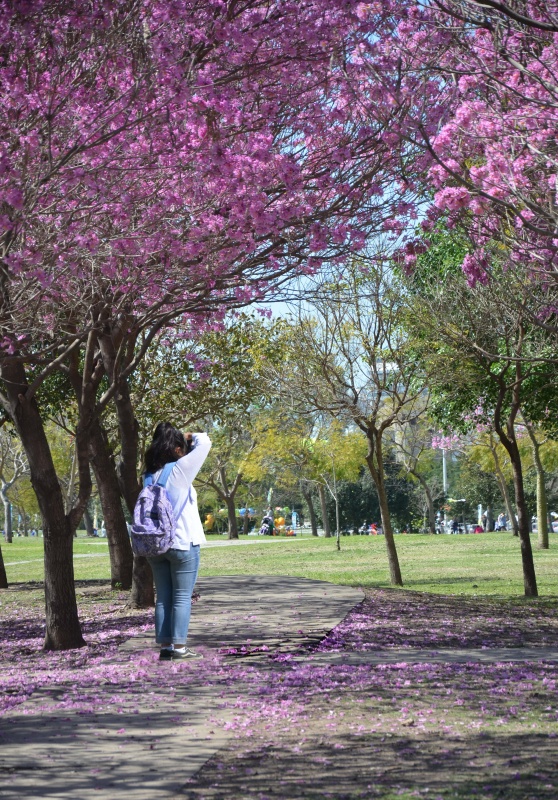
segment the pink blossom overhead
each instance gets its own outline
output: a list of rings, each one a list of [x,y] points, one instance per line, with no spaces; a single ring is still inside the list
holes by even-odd
[[[431,445],[433,449],[448,450],[452,450],[457,448],[460,442],[460,437],[456,434],[443,435],[441,432],[432,436],[432,443]]]
[[[344,54],[373,35],[385,15],[381,5],[334,0],[272,3],[255,0],[234,7],[219,0],[129,3],[98,0],[12,2],[0,0],[0,20],[2,117],[0,121],[0,255],[9,281],[12,310],[2,319],[6,332],[22,329],[69,335],[99,324],[99,315],[117,316],[132,329],[167,314],[207,312],[208,306],[244,304],[263,297],[270,282],[299,271],[315,272],[324,258],[335,260],[363,245],[368,231],[380,228],[393,200],[385,197],[392,151],[384,130],[392,114],[388,103],[382,124],[371,124],[358,104],[351,104]]]
[[[416,25],[414,32],[433,28],[437,34],[424,54],[425,61],[435,68],[442,78],[437,99],[438,117],[444,122],[436,133],[423,130],[423,140],[432,153],[431,179],[436,188],[435,205],[450,214],[470,213],[473,218],[468,227],[475,249],[481,253],[465,260],[463,268],[471,284],[487,278],[488,251],[505,265],[524,266],[532,276],[556,269],[558,255],[554,242],[556,235],[556,133],[558,122],[556,107],[558,54],[556,21],[557,3],[531,0],[522,5],[522,12],[533,24],[522,24],[504,13],[488,13],[475,2],[459,3],[454,0],[444,5],[435,3]],[[505,251],[493,247],[494,240],[506,245]]]
[[[488,260],[524,269],[533,279],[554,272],[558,264],[556,211],[558,59],[558,3],[554,0],[525,0],[519,13],[514,4],[483,4],[475,0],[411,1],[399,3],[377,37],[362,44],[352,65],[352,79],[371,120],[382,120],[387,103],[376,103],[378,79],[393,108],[399,109],[396,125],[390,125],[391,144],[401,152],[407,180],[423,187],[426,205],[430,203],[434,216],[444,214],[449,226],[464,220],[474,249],[484,250]],[[463,267],[471,284],[486,277],[485,264],[466,260]]]

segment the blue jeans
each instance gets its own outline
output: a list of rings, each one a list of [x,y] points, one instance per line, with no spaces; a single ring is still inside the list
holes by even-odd
[[[155,618],[156,642],[162,644],[186,644],[191,612],[191,600],[198,573],[200,557],[200,545],[192,546],[186,551],[172,548],[164,554],[148,558],[154,577],[156,593]]]

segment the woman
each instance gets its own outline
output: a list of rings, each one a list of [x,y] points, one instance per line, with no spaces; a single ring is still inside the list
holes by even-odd
[[[146,475],[152,475],[155,483],[163,467],[171,461],[175,464],[165,485],[166,492],[173,506],[176,522],[174,546],[164,554],[148,558],[154,577],[156,593],[155,619],[156,641],[161,645],[160,658],[176,660],[200,657],[186,646],[191,611],[192,595],[199,568],[200,544],[206,541],[197,505],[197,496],[193,481],[208,455],[212,443],[206,433],[189,433],[185,435],[169,423],[163,422],[156,427],[152,442],[145,455]]]

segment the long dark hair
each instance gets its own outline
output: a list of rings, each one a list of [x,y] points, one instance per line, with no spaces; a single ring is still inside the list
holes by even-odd
[[[161,469],[166,463],[178,461],[178,457],[175,451],[176,447],[181,447],[185,453],[187,450],[187,444],[183,433],[167,422],[161,422],[157,426],[154,432],[152,442],[145,454],[145,471],[150,474],[154,473]]]

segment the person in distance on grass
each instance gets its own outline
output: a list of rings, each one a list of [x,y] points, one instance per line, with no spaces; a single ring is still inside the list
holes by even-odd
[[[484,531],[484,527],[479,524],[477,524],[474,529],[474,533],[483,533]]]
[[[211,441],[206,433],[183,433],[167,422],[157,424],[152,442],[145,455],[145,474],[151,474],[155,483],[166,463],[175,462],[165,486],[166,491],[174,510],[176,525],[174,546],[162,555],[150,556],[148,560],[153,571],[156,593],[155,619],[156,641],[161,645],[160,658],[176,660],[193,658],[197,655],[186,647],[191,610],[192,596],[198,573],[200,556],[200,544],[206,540],[197,505],[197,494],[192,482],[201,468],[211,448]]]

